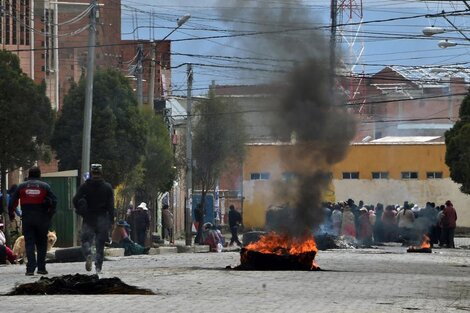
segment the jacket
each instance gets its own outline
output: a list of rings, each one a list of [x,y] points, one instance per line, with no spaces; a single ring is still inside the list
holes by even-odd
[[[31,179],[20,184],[13,194],[8,207],[10,219],[15,218],[15,209],[18,205],[20,200],[21,203],[22,215],[27,216],[31,214],[35,214],[40,213],[49,215],[51,217],[55,212],[57,204],[57,199],[50,186],[45,182],[35,179]]]
[[[457,215],[456,211],[453,206],[446,206],[443,211],[443,214],[441,222],[443,228],[455,228],[456,226]]]
[[[76,194],[73,198],[73,203],[75,208],[79,208],[79,201],[82,199],[86,200],[86,213],[83,215],[84,221],[96,220],[100,217],[107,216],[113,224],[114,218],[114,192],[110,184],[106,182],[101,178],[92,178],[85,181],[79,188]]]

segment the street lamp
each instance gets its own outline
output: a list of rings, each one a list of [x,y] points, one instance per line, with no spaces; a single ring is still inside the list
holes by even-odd
[[[438,42],[438,46],[443,49],[450,47],[453,47],[457,45],[457,43],[455,42],[449,41],[446,39],[447,40],[442,40]]]
[[[155,72],[156,56],[155,56],[157,44],[151,40],[151,63],[150,84],[148,90],[149,95],[148,100],[148,104],[153,107],[155,82]],[[176,27],[162,39],[158,42],[162,42],[189,20],[191,16],[190,14],[185,14],[185,15],[177,19],[177,27]],[[143,99],[140,93],[138,97],[139,101],[139,105],[142,105]],[[139,91],[141,94],[143,91],[141,88]],[[138,76],[141,77],[141,75]]]
[[[429,37],[437,34],[441,34],[446,32],[446,30],[444,28],[431,26],[429,27],[425,27],[422,31],[424,35]]]

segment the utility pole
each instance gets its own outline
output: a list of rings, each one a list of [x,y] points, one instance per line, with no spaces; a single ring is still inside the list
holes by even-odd
[[[143,76],[142,78],[143,71],[143,44],[139,43],[137,47],[137,62],[135,72],[137,75],[137,88],[136,93],[137,91],[137,97],[138,105],[140,108],[143,104]]]
[[[89,36],[88,41],[87,69],[85,102],[84,113],[83,135],[82,142],[82,153],[81,176],[82,182],[86,181],[86,176],[89,172],[90,160],[91,134],[92,111],[93,91],[93,80],[95,56],[96,34],[96,23],[97,5],[96,0],[90,0],[91,9],[90,14]]]
[[[191,117],[192,103],[192,83],[193,79],[192,64],[187,64],[187,111],[186,150],[186,159],[187,163],[186,178],[186,197],[185,220],[185,233],[186,245],[190,246],[192,242],[192,217],[191,213],[192,207],[192,133]],[[203,225],[199,225],[200,228]]]
[[[336,52],[336,39],[337,17],[337,0],[331,0],[331,19],[330,42],[330,57],[329,61],[330,65],[330,94],[333,98],[335,91],[335,84]]]
[[[151,43],[151,70],[150,77],[149,90],[148,103],[153,110],[154,104],[153,105],[154,100],[154,94],[155,78],[156,66],[155,61],[156,63],[156,44],[153,40]]]

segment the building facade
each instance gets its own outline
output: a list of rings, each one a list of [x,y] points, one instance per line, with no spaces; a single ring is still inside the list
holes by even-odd
[[[325,200],[334,201],[345,201],[350,198],[356,201],[363,200],[365,204],[398,204],[402,205],[404,201],[417,204],[421,207],[425,206],[426,202],[434,202],[438,205],[444,204],[446,200],[451,200],[455,205],[458,215],[457,226],[470,227],[470,213],[467,208],[470,204],[470,196],[460,192],[459,185],[453,182],[449,176],[449,170],[445,162],[445,143],[435,137],[421,138],[419,142],[414,138],[391,139],[388,141],[352,144],[345,159],[335,165],[330,169],[325,169],[331,176],[332,182],[325,192]],[[248,152],[243,168],[243,183],[244,207],[243,216],[245,226],[253,228],[264,228],[266,211],[269,207],[282,206],[287,200],[279,197],[278,183],[286,178],[286,174],[294,172],[298,166],[298,160],[283,160],[281,154],[287,149],[291,149],[293,145],[282,143],[251,144],[247,146]]]

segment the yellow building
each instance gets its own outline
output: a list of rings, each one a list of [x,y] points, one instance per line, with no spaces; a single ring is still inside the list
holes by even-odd
[[[440,137],[387,137],[367,143],[357,143],[351,145],[345,158],[328,170],[331,174],[332,178],[330,189],[325,192],[324,199],[331,201],[344,201],[350,198],[356,201],[363,200],[365,204],[398,204],[402,205],[405,200],[423,207],[429,201],[441,205],[448,199],[453,202],[458,214],[457,226],[470,227],[470,211],[466,209],[470,202],[470,197],[460,192],[459,185],[453,182],[449,176],[449,170],[445,162],[445,144]],[[286,150],[293,149],[291,144],[272,143],[268,144],[250,144],[247,148],[247,157],[244,163],[243,174],[243,193],[244,197],[243,210],[244,225],[249,228],[259,229],[264,227],[266,210],[271,206],[278,206],[283,204],[282,194],[284,190],[279,189],[279,182],[287,179],[289,174],[298,170],[303,160],[284,160],[280,157]]]

